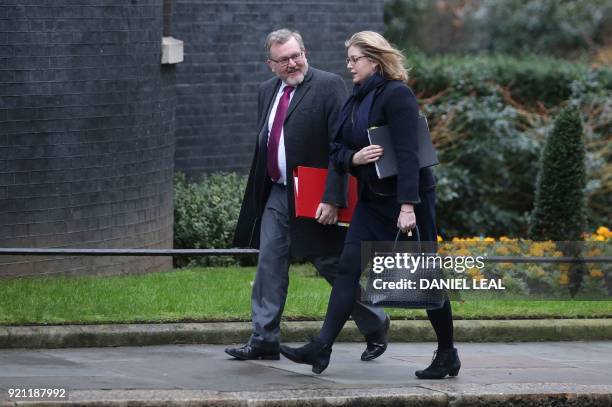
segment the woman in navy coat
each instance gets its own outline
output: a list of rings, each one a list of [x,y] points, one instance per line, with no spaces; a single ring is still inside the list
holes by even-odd
[[[312,365],[314,373],[321,373],[329,363],[332,345],[347,319],[359,294],[360,250],[362,241],[394,241],[398,230],[406,234],[418,225],[421,241],[435,244],[437,237],[435,222],[435,181],[430,168],[420,169],[418,155],[417,123],[418,119],[418,106],[416,98],[407,84],[408,76],[403,64],[404,56],[377,32],[365,31],[354,34],[347,42],[347,67],[355,84],[352,96],[347,101],[340,116],[340,125],[330,153],[330,159],[334,169],[341,173],[349,172],[358,178],[359,198],[346,238],[341,259],[342,273],[334,282],[324,324],[317,338],[300,348],[281,347],[281,353],[293,361]],[[453,344],[453,325],[450,301],[446,300],[442,308],[426,311],[437,336],[438,346],[430,366],[415,373],[417,377],[427,379],[441,379],[447,375],[456,376],[460,368],[460,362]],[[367,129],[371,127],[388,125],[398,165],[398,175],[378,180],[374,164],[384,153],[381,147],[369,143]]]

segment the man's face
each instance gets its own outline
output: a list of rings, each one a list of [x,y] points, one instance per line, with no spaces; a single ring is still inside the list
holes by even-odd
[[[306,55],[306,51],[301,49],[296,39],[291,37],[285,44],[272,44],[270,51],[270,56],[267,63],[271,70],[285,83],[292,86],[297,86],[303,81],[308,69],[308,65]]]

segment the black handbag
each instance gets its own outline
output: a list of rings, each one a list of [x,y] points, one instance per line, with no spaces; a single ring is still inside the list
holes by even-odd
[[[399,308],[434,309],[442,308],[448,296],[444,289],[430,288],[421,288],[421,280],[438,280],[444,278],[444,273],[441,267],[428,267],[427,264],[422,264],[413,271],[400,267],[385,268],[381,271],[376,272],[374,266],[374,257],[385,257],[390,256],[395,257],[397,253],[395,249],[400,235],[398,230],[392,252],[376,252],[362,275],[361,302],[372,305]],[[409,255],[425,257],[435,255],[435,253],[421,253],[421,242],[418,227],[415,227],[418,245],[417,246],[417,253],[409,253]],[[411,284],[414,288],[408,288]]]

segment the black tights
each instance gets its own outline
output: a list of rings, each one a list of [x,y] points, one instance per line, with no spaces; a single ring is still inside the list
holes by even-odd
[[[438,345],[438,349],[451,349],[454,347],[453,340],[453,326],[451,305],[449,300],[446,300],[442,308],[431,310],[427,310],[427,316],[436,334]]]
[[[359,285],[360,257],[359,245],[345,245],[341,260],[343,271],[335,280],[331,292],[324,324],[318,338],[325,343],[333,344],[352,311],[355,302],[359,297],[360,290]],[[427,310],[427,314],[436,334],[438,343],[438,349],[453,349],[453,325],[450,301],[446,300],[442,308],[433,310]]]

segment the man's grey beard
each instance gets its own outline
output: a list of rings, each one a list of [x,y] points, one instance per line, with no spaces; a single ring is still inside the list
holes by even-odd
[[[292,86],[296,86],[296,87],[301,84],[304,80],[309,68],[307,65],[306,68],[304,72],[297,78],[294,79],[296,80],[289,80],[288,78],[287,84]]]

